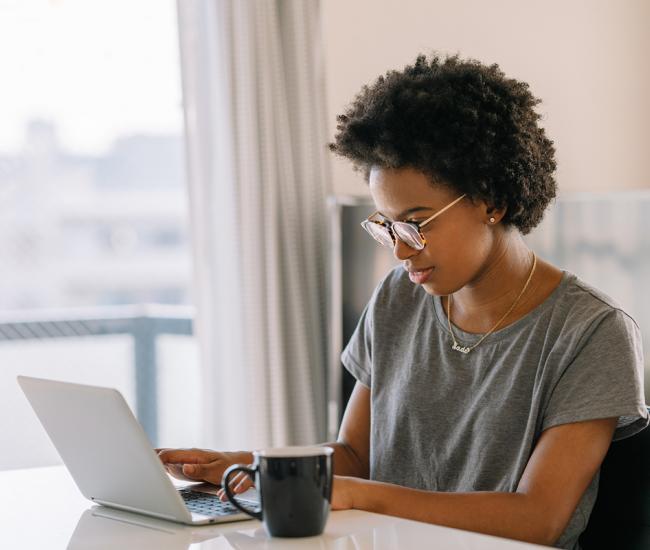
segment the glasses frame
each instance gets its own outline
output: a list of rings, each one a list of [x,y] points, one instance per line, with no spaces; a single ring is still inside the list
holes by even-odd
[[[422,222],[404,221],[374,220],[372,218],[380,213],[377,211],[364,220],[360,224],[364,229],[373,239],[383,246],[391,246],[386,243],[381,242],[376,238],[368,227],[372,223],[386,228],[392,241],[392,245],[394,248],[397,238],[406,245],[417,250],[422,250],[426,245],[426,239],[422,231],[422,228],[466,197],[465,193],[444,207]],[[405,241],[395,232],[394,227],[405,226],[415,227],[421,242],[421,246],[413,246]]]

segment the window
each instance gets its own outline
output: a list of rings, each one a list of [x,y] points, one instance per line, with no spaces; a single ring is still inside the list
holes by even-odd
[[[151,303],[190,307],[191,268],[184,172],[181,89],[175,1],[171,0],[88,2],[81,0],[34,0],[0,5],[0,65],[4,69],[0,102],[0,255],[0,416],[17,418],[15,432],[0,434],[0,447],[15,449],[14,456],[0,460],[0,468],[52,463],[55,455],[14,380],[18,373],[119,387],[137,414],[150,417],[146,427],[155,443],[189,444],[199,428],[189,420],[197,417],[198,363],[188,310],[166,310],[165,317],[177,318],[178,325],[168,324],[152,347],[149,382],[136,384],[135,350],[141,345],[135,319],[150,318],[153,328],[157,316],[128,306]],[[112,333],[107,320],[99,330],[80,337],[68,328],[85,319],[112,319],[131,316],[134,320],[133,331]],[[26,438],[43,440],[43,451],[25,461]],[[163,420],[174,418],[171,409],[182,415],[190,426]]]

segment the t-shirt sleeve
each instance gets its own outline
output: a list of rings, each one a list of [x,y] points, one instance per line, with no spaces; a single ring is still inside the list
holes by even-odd
[[[372,314],[374,308],[375,294],[366,306],[362,314],[353,334],[341,355],[341,360],[344,366],[354,377],[357,380],[365,386],[370,388],[372,379],[372,327],[373,323]]]
[[[596,322],[594,328],[586,332],[575,356],[559,378],[552,392],[543,417],[542,430],[561,424],[612,417],[619,417],[613,439],[618,440],[631,436],[645,428],[649,422],[644,393],[644,365],[640,331],[635,322],[621,310],[613,309]]]

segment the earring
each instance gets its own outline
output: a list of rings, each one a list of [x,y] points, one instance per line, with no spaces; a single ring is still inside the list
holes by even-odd
[[[493,217],[490,217],[489,220],[490,223],[495,223],[496,221],[497,220]]]

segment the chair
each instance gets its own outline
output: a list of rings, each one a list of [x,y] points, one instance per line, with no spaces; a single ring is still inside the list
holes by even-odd
[[[583,550],[650,550],[650,429],[647,428],[634,436],[612,443],[601,467],[600,483],[595,505],[586,528],[580,537],[580,545]]]

